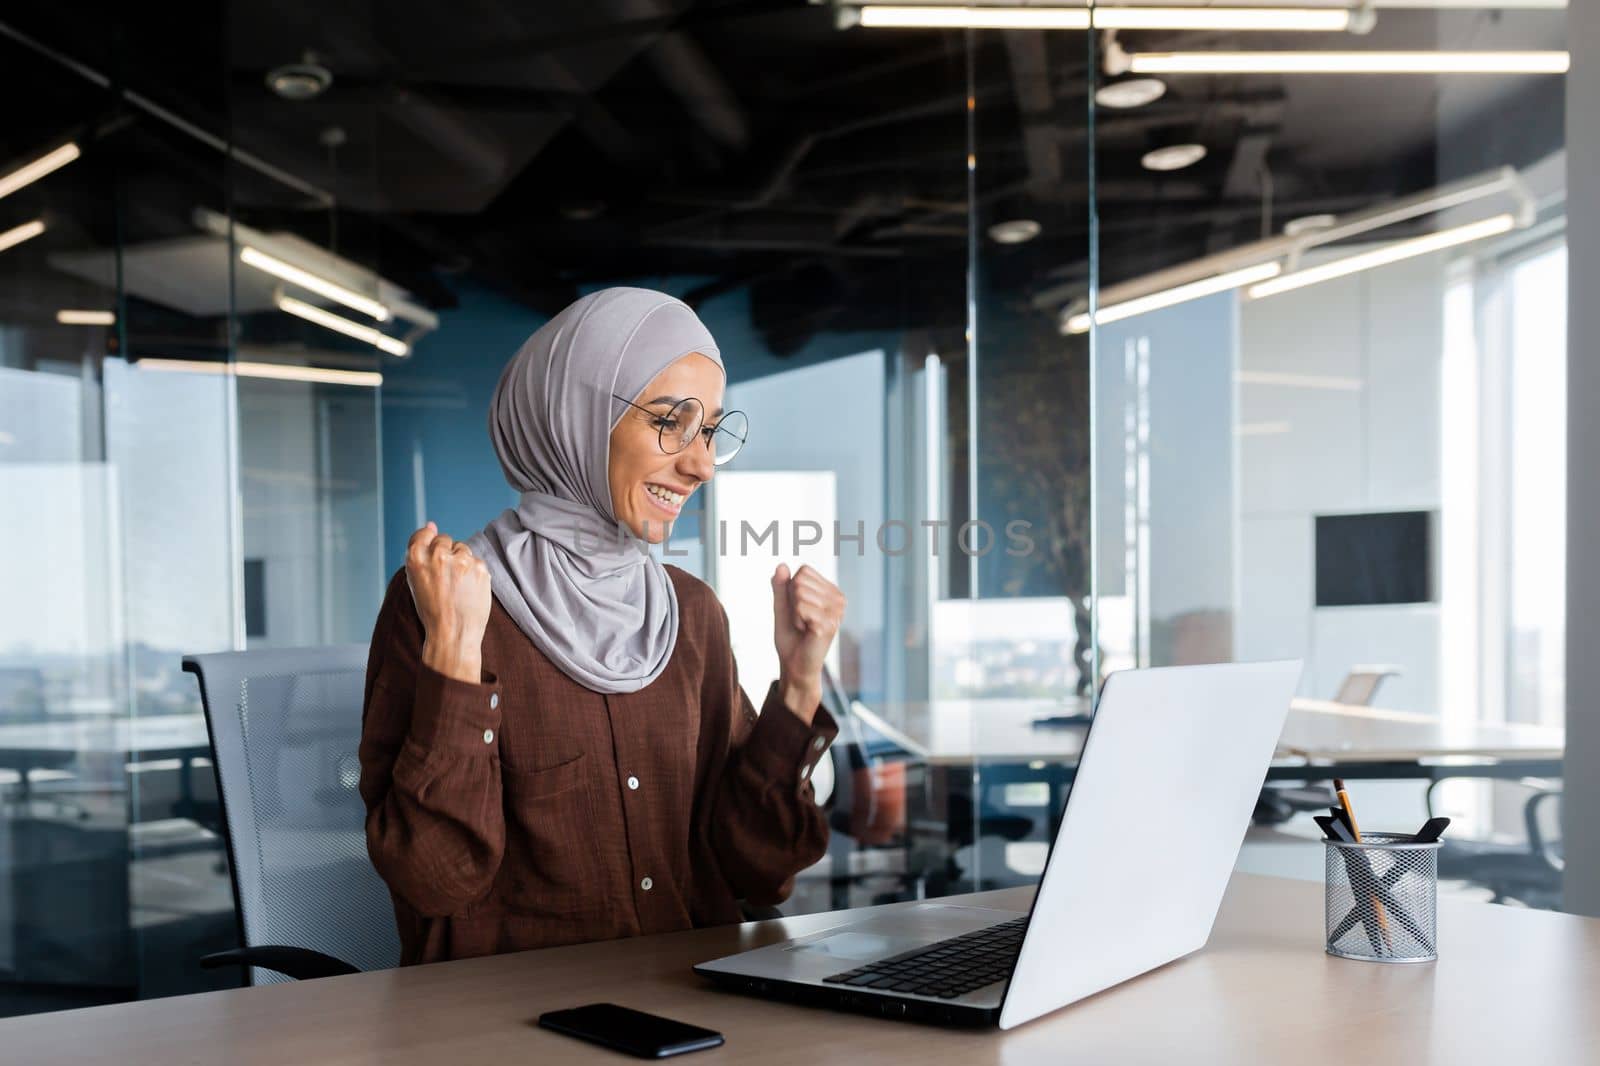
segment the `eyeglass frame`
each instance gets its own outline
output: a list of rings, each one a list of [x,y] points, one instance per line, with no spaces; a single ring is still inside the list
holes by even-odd
[[[717,462],[717,457],[712,445],[714,433],[722,432],[722,422],[731,415],[736,414],[743,415],[748,426],[748,415],[741,410],[725,410],[719,416],[715,425],[706,424],[702,413],[702,424],[696,435],[704,435],[706,448],[712,455],[713,465],[720,466],[725,464]],[[664,416],[617,394],[613,393],[611,397],[655,418],[662,419]],[[665,425],[658,426],[658,445],[664,454],[675,455],[688,449],[689,443],[674,451],[667,451],[664,442]],[[689,400],[694,400],[705,412],[705,404],[697,397],[683,397],[675,402],[667,414]],[[747,442],[747,438],[738,438],[740,447],[730,454],[724,462],[731,461]],[[735,437],[731,431],[727,431],[730,437]]]

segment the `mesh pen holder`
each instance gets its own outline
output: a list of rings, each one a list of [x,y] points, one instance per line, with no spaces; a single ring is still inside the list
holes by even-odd
[[[1327,953],[1346,958],[1389,963],[1426,962],[1436,960],[1438,842],[1414,843],[1408,834],[1368,833],[1360,844],[1325,840],[1325,924]]]

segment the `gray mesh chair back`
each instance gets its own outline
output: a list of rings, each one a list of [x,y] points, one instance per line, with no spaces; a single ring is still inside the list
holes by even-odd
[[[212,744],[243,948],[280,945],[319,951],[363,971],[397,966],[400,950],[390,895],[368,858],[364,830],[365,809],[358,791],[360,741],[367,646],[341,646],[206,654],[184,657],[184,669],[198,675]],[[287,981],[279,972],[251,966],[251,983]]]

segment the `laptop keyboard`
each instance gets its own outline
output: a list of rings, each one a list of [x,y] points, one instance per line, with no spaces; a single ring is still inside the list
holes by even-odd
[[[825,983],[889,992],[896,992],[950,999],[1010,977],[1028,923],[1026,916],[942,941],[824,978]]]

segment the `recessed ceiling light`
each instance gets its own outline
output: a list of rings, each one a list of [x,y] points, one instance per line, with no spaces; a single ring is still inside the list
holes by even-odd
[[[1141,163],[1144,168],[1154,171],[1176,171],[1196,164],[1206,156],[1208,150],[1201,144],[1187,143],[1167,146],[1147,152],[1141,159]]]
[[[332,83],[333,75],[327,68],[317,63],[308,61],[300,63],[286,64],[269,71],[265,80],[269,89],[283,99],[298,102],[310,100],[322,94]]]
[[[1166,90],[1166,84],[1157,78],[1132,78],[1110,83],[1101,87],[1095,92],[1095,102],[1102,106],[1115,109],[1130,109],[1148,105],[1163,96]]]
[[[1021,218],[996,223],[990,226],[988,232],[990,237],[997,243],[1011,245],[1024,243],[1037,237],[1041,231],[1041,225],[1033,219]]]
[[[1330,213],[1322,213],[1299,217],[1284,223],[1283,231],[1286,236],[1292,237],[1330,228],[1337,223],[1337,216]]]

